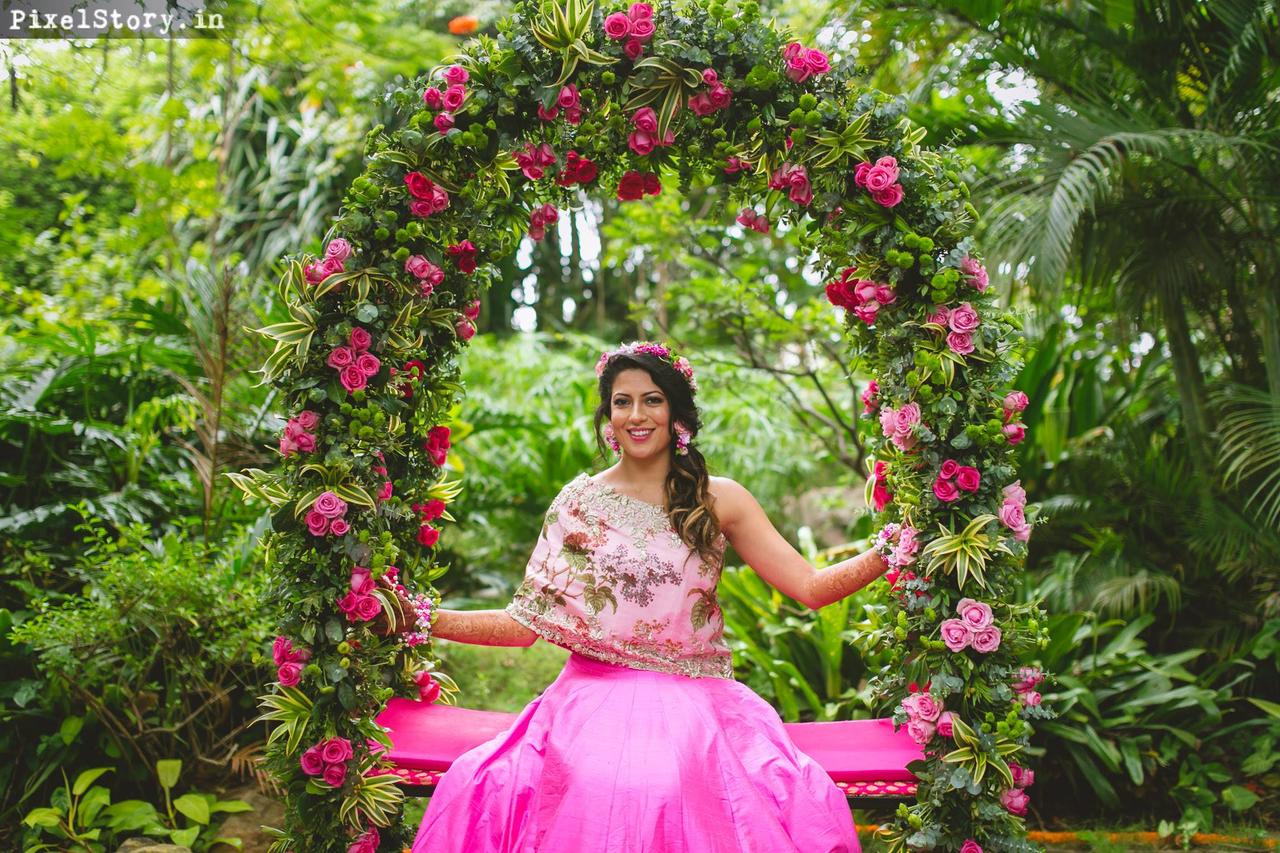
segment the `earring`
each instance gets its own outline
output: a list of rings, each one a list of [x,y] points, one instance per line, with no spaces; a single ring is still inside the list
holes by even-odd
[[[674,425],[674,430],[677,436],[676,447],[676,454],[681,455],[688,455],[688,448],[691,438],[691,433],[683,423],[677,421]]]
[[[606,424],[603,429],[603,434],[606,444],[617,454],[621,455],[621,448],[611,424]]]

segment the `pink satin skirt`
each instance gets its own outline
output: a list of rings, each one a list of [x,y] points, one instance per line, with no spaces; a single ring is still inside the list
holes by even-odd
[[[847,800],[820,765],[793,745],[775,710],[748,687],[729,679],[701,678],[635,669],[594,660],[574,653],[556,680],[521,712],[511,728],[460,756],[439,782],[412,847],[413,853],[774,853],[859,853],[860,848]]]

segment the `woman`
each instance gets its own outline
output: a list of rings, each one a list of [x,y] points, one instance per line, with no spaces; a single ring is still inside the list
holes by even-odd
[[[437,785],[412,849],[415,853],[523,851],[617,853],[636,851],[850,853],[860,850],[846,799],[818,764],[794,747],[772,706],[734,679],[715,590],[727,543],[777,590],[815,609],[849,595],[879,577],[888,567],[873,550],[818,572],[779,534],[750,492],[729,478],[711,477],[693,441],[700,428],[692,367],[663,346],[644,342],[603,353],[596,366],[601,401],[595,415],[595,429],[621,457],[619,463],[594,477],[579,473],[552,501],[522,584],[505,610],[437,613],[433,634],[450,640],[491,645],[528,646],[540,636],[573,652],[557,679],[524,709],[510,729],[459,757]]]

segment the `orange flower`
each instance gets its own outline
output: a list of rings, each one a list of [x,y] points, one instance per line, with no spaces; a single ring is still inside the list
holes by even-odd
[[[448,29],[451,34],[460,35],[465,35],[475,32],[478,28],[479,23],[476,17],[469,15],[461,15],[455,17],[448,22]]]

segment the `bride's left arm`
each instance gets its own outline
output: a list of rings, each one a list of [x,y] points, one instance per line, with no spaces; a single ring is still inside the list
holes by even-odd
[[[841,599],[868,585],[887,571],[888,566],[876,551],[870,550],[821,570],[815,568],[778,532],[759,503],[745,487],[727,478],[718,478],[717,516],[727,540],[737,553],[761,578],[784,594],[815,610]]]

